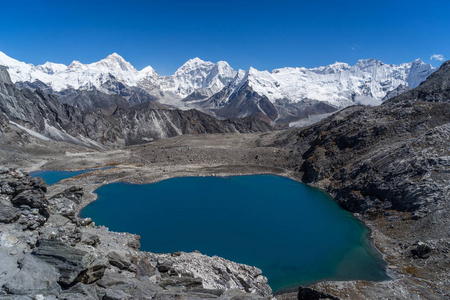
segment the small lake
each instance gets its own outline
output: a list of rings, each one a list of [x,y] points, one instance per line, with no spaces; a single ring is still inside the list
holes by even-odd
[[[189,177],[175,178],[151,184],[139,185],[124,183],[114,183],[103,186],[96,190],[99,198],[81,211],[82,217],[91,217],[97,224],[106,226],[114,231],[135,233],[141,235],[141,250],[153,252],[199,251],[204,254],[220,256],[230,260],[258,267],[269,280],[270,285],[274,291],[324,280],[352,280],[356,279],[376,281],[389,279],[385,272],[386,264],[369,240],[369,230],[348,212],[342,209],[324,192],[287,178],[271,175],[254,175],[227,177]]]
[[[102,170],[113,168],[114,167],[104,167],[106,168],[96,169],[87,169],[75,171],[61,171],[45,170],[41,170],[30,172],[30,176],[35,177],[40,177],[45,181],[47,185],[51,185],[56,183],[64,179],[70,178],[82,174],[93,171]]]

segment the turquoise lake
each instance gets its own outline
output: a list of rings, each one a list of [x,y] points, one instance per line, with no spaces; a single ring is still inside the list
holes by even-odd
[[[346,280],[361,279],[374,281],[387,280],[386,264],[369,240],[369,230],[348,212],[342,209],[324,192],[287,178],[271,175],[254,175],[226,177],[190,177],[174,178],[151,184],[139,185],[124,183],[114,183],[103,186],[96,190],[99,198],[81,211],[82,217],[90,217],[99,225],[104,225],[114,231],[135,233],[141,236],[141,250],[153,252],[199,251],[204,254],[220,256],[230,260],[260,267],[274,291],[304,285],[322,280]]]
[[[30,176],[35,177],[40,177],[48,184],[46,185],[51,185],[56,183],[64,179],[70,178],[85,173],[98,170],[102,170],[111,168],[113,167],[105,167],[107,168],[97,169],[87,169],[76,171],[62,171],[44,170],[40,170],[32,172],[30,172]]]

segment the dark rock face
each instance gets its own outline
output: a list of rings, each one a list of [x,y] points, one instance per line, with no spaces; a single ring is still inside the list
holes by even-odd
[[[199,106],[214,113],[216,115],[223,118],[240,118],[248,116],[253,116],[267,122],[276,123],[276,129],[285,128],[292,122],[307,118],[313,115],[317,115],[335,112],[336,108],[324,102],[306,99],[302,101],[294,103],[284,99],[279,99],[273,104],[268,98],[257,93],[247,83],[238,90],[231,94],[227,87],[204,101],[200,102]]]
[[[386,95],[382,100],[383,101],[385,101],[398,96],[410,90],[411,88],[407,86],[401,84],[395,89],[391,91],[388,91]]]
[[[247,85],[243,85],[237,92],[230,96],[228,102],[223,104],[223,106],[215,110],[216,115],[225,118],[231,118],[252,116],[256,116],[264,120],[275,120],[278,115],[277,110],[267,97],[261,96],[255,92]],[[215,94],[212,99],[206,100],[209,102],[213,102],[217,103],[219,101],[220,93],[217,97]]]
[[[132,272],[136,272],[136,268],[129,259],[125,257],[114,251],[108,253],[107,257],[110,264],[122,270],[128,270]]]
[[[326,103],[319,101],[305,99],[305,100],[296,103],[292,103],[288,101],[279,100],[274,104],[278,112],[277,128],[284,128],[288,126],[290,122],[294,122],[302,119],[306,119],[311,116],[319,115],[324,114],[328,114],[337,111],[336,108]]]
[[[298,300],[315,300],[324,299],[335,300],[339,300],[339,298],[332,296],[332,295],[317,291],[313,289],[305,287],[300,286],[299,289],[298,296]]]
[[[434,194],[425,188],[432,180],[426,180],[425,174],[433,174],[434,182],[445,182],[447,174],[448,162],[444,152],[437,150],[445,148],[445,144],[449,142],[445,136],[450,118],[450,110],[446,103],[437,103],[430,106],[417,102],[395,107],[388,105],[372,108],[352,107],[299,134],[301,139],[311,139],[310,147],[303,154],[304,162],[300,168],[303,173],[303,180],[308,183],[319,183],[321,187],[332,193],[340,204],[353,212],[361,212],[373,207],[390,208],[403,211],[417,211],[426,203],[439,203],[444,195],[440,193]]]

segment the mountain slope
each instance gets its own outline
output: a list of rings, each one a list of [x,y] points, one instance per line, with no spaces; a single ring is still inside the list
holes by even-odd
[[[9,123],[19,127],[37,137],[42,136],[46,138],[78,144],[96,148],[115,147],[147,142],[155,139],[159,139],[185,134],[268,131],[272,129],[267,124],[252,118],[237,120],[218,120],[206,114],[193,110],[188,111],[170,110],[158,103],[150,102],[131,107],[125,106],[126,101],[119,96],[105,95],[97,91],[84,91],[86,98],[81,93],[72,100],[81,107],[85,105],[90,108],[83,111],[76,107],[61,103],[57,96],[46,94],[40,89],[33,91],[28,89],[18,90],[12,83],[6,69],[0,67],[0,111]],[[99,102],[91,102],[94,98]]]

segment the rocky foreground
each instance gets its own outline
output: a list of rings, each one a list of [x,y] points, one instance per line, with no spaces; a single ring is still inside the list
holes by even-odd
[[[33,178],[19,170],[1,168],[0,173],[0,224],[0,298],[5,299],[252,299],[271,299],[271,290],[258,268],[235,263],[218,257],[209,257],[196,252],[190,253],[155,254],[146,252],[139,252],[139,237],[128,233],[113,233],[102,227],[95,227],[92,220],[79,218],[76,213],[83,197],[83,190],[79,187],[72,187],[47,199],[46,197],[47,185],[39,178]]]

